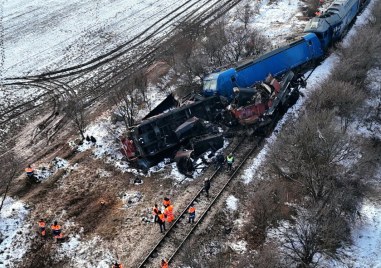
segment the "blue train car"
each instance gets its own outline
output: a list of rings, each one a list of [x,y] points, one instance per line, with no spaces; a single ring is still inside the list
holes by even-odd
[[[295,68],[320,57],[324,54],[319,40],[315,34],[307,34],[299,40],[280,48],[265,54],[258,58],[253,60],[252,59],[244,61],[235,68],[231,68],[227,70],[217,73],[213,73],[207,76],[204,80],[203,91],[205,96],[218,95],[224,96],[230,99],[233,97],[233,87],[245,88],[253,86],[257,82],[264,80],[269,73],[275,76],[280,75],[291,69]]]
[[[364,1],[358,0],[335,0],[323,14],[310,20],[306,26],[304,32],[309,33],[315,33],[321,42],[323,50],[325,50],[333,43],[341,39],[348,29],[349,24],[353,21],[360,8],[360,5],[364,3]]]

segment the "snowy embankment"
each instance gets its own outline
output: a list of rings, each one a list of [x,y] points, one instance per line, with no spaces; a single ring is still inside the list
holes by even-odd
[[[20,261],[29,248],[30,244],[30,239],[36,236],[31,231],[31,224],[28,222],[27,217],[29,212],[27,206],[21,202],[7,196],[0,212],[0,267],[15,267],[16,261]]]
[[[353,245],[343,250],[346,256],[341,262],[329,261],[323,262],[329,267],[381,267],[381,255],[380,251],[381,247],[381,202],[365,199],[359,212],[362,219],[353,226],[352,235]],[[318,88],[320,82],[327,78],[331,73],[335,65],[339,64],[339,58],[334,53],[318,66],[312,73],[307,82],[308,86],[302,92],[305,97],[299,98],[297,102],[286,114],[278,124],[273,133],[266,141],[264,147],[256,158],[243,173],[242,179],[244,183],[250,183],[253,179],[257,180],[262,178],[262,171],[261,167],[270,160],[267,156],[270,147],[276,139],[283,126],[292,118],[297,118],[303,111],[304,104],[308,99],[312,92]],[[376,122],[370,125],[365,126],[363,121],[357,120],[350,127],[351,135],[365,137],[376,137],[381,139],[381,124]],[[375,2],[373,1],[369,5],[365,11],[358,17],[354,26],[343,41],[344,46],[348,46],[356,32],[369,21],[371,11]],[[379,93],[381,89],[381,70],[377,69],[368,71],[368,79],[370,82],[369,90],[373,92],[373,96],[380,96]],[[370,109],[377,106],[380,100],[379,98],[369,99],[365,105]],[[274,230],[271,231],[269,236],[274,237]],[[380,171],[377,178],[381,177]]]

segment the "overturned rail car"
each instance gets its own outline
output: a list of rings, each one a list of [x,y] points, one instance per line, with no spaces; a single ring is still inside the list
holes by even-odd
[[[253,88],[235,88],[234,90],[235,98],[228,110],[233,121],[232,126],[234,123],[246,126],[252,126],[257,129],[266,126],[274,120],[274,116],[294,103],[300,94],[298,90],[301,85],[305,85],[305,83],[301,76],[297,76],[291,71],[289,71],[279,80],[270,75],[262,82],[255,84]]]
[[[138,168],[145,170],[161,161],[165,157],[173,158],[175,153],[180,147],[189,142],[191,138],[207,134],[215,134],[219,131],[209,122],[215,122],[221,113],[225,110],[226,104],[222,98],[217,96],[212,96],[195,101],[178,108],[169,111],[149,118],[143,121],[129,132],[128,137],[122,140],[122,149],[128,160],[133,161],[137,163]]]

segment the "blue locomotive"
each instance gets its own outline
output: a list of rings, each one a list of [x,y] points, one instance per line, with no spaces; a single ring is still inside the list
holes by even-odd
[[[348,30],[349,26],[359,11],[362,5],[368,1],[362,0],[335,0],[332,4],[324,13],[317,17],[312,18],[308,23],[305,28],[304,32],[313,33],[319,38],[321,45],[322,49],[325,50],[334,43],[342,38]]]
[[[307,25],[304,32],[307,34],[297,41],[263,55],[256,59],[250,59],[240,63],[237,67],[210,74],[206,76],[203,82],[203,93],[205,96],[218,95],[224,96],[232,101],[234,95],[233,91],[233,87],[244,88],[252,87],[256,83],[265,79],[268,74],[276,76],[281,75],[290,70],[303,67],[306,64],[321,58],[331,44],[341,39],[348,29],[348,27],[367,0],[335,0],[325,13],[312,19]]]

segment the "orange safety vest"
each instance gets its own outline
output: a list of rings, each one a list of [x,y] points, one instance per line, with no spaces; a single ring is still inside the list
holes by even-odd
[[[42,237],[43,236],[45,236],[46,232],[45,228],[46,224],[44,221],[40,221],[38,222]]]
[[[195,212],[196,209],[194,207],[190,207],[188,211],[190,214]]]
[[[53,230],[57,230],[55,231],[61,230],[61,226],[59,225],[52,225],[51,228]]]
[[[62,238],[61,230],[61,226],[59,225],[52,225],[51,228],[53,231],[54,238]]]
[[[169,206],[164,210],[164,214],[166,215],[167,219],[167,220],[169,223],[173,221],[174,219],[173,210],[173,206],[171,205]]]
[[[33,168],[28,168],[30,167],[26,168],[25,167],[25,172],[28,173],[32,173],[33,172]]]
[[[169,262],[162,262],[161,264],[161,268],[169,268],[168,263]]]
[[[158,215],[158,211],[159,211],[157,207],[154,207],[153,209],[153,213],[154,215]]]
[[[158,215],[159,219],[163,222],[165,222],[165,215],[163,213]]]
[[[171,201],[169,200],[163,200],[163,205],[166,207],[170,205],[171,203]]]

